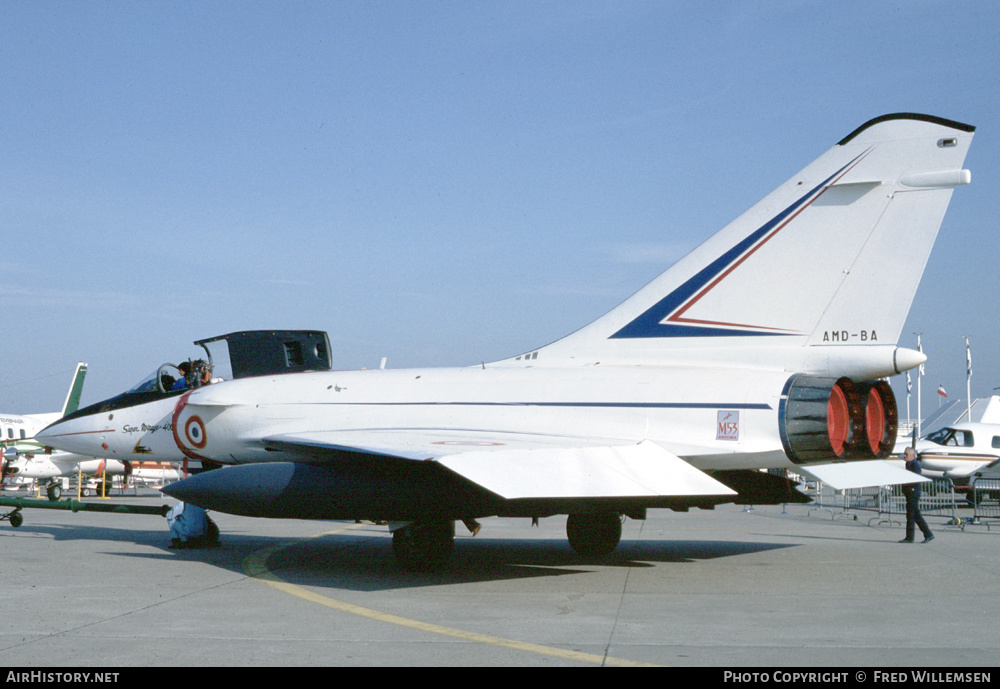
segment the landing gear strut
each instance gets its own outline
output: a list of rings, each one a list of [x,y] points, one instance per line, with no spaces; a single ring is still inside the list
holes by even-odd
[[[426,520],[412,522],[393,531],[393,550],[401,566],[408,571],[420,571],[424,572],[437,570],[449,560],[453,549],[455,530],[453,520]]]
[[[604,556],[612,552],[620,541],[622,530],[622,518],[620,514],[614,513],[600,513],[596,514],[569,514],[567,521],[567,534],[570,545],[581,556],[590,558]]]

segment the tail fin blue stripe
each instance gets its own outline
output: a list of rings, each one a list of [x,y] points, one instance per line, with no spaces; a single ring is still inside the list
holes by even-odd
[[[683,306],[693,304],[707,286],[712,287],[713,280],[722,279],[728,270],[734,268],[779,231],[798,213],[820,197],[830,184],[843,175],[869,153],[870,148],[845,165],[681,285],[635,319],[613,334],[609,339],[661,338],[672,337],[765,336],[774,336],[800,334],[773,330],[758,330],[745,328],[767,327],[742,325],[742,329],[671,323],[662,323],[666,318],[677,313]],[[740,326],[736,324],[718,323],[723,326]]]

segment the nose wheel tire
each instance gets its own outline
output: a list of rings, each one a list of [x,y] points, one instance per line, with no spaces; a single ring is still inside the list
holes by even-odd
[[[570,545],[581,556],[591,558],[602,557],[612,552],[617,546],[620,540],[622,531],[622,518],[620,514],[614,513],[601,513],[597,514],[572,514],[567,517],[567,534]]]

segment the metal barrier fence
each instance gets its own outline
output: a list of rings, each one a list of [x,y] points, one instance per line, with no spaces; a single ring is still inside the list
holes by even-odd
[[[964,520],[962,525],[963,531],[966,525],[985,525],[989,530],[991,522],[1000,521],[1000,480],[994,479],[977,478],[972,481],[972,492],[970,498],[973,505],[974,515],[971,520]]]
[[[844,518],[858,520],[857,511],[875,512],[876,516],[869,518],[869,524],[876,520],[893,522],[892,515],[902,515],[905,522],[906,506],[905,498],[900,485],[844,490],[836,490],[829,486],[819,483],[816,490],[815,507],[809,511],[809,515],[816,511],[829,511],[833,519]],[[926,516],[945,516],[950,518],[954,524],[960,524],[963,520],[958,517],[958,507],[967,503],[965,497],[955,492],[953,482],[948,479],[942,479],[921,484],[921,495],[919,506],[922,514]],[[1000,505],[997,505],[997,513],[1000,518]],[[1000,485],[996,490],[1000,493]]]

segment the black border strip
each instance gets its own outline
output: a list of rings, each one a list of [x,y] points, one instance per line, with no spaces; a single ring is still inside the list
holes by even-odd
[[[915,113],[896,113],[880,116],[868,121],[856,129],[837,144],[843,146],[868,128],[883,122],[895,120],[906,119],[929,122],[971,133],[975,131],[976,127],[971,125],[965,124],[952,120],[935,116]]]

